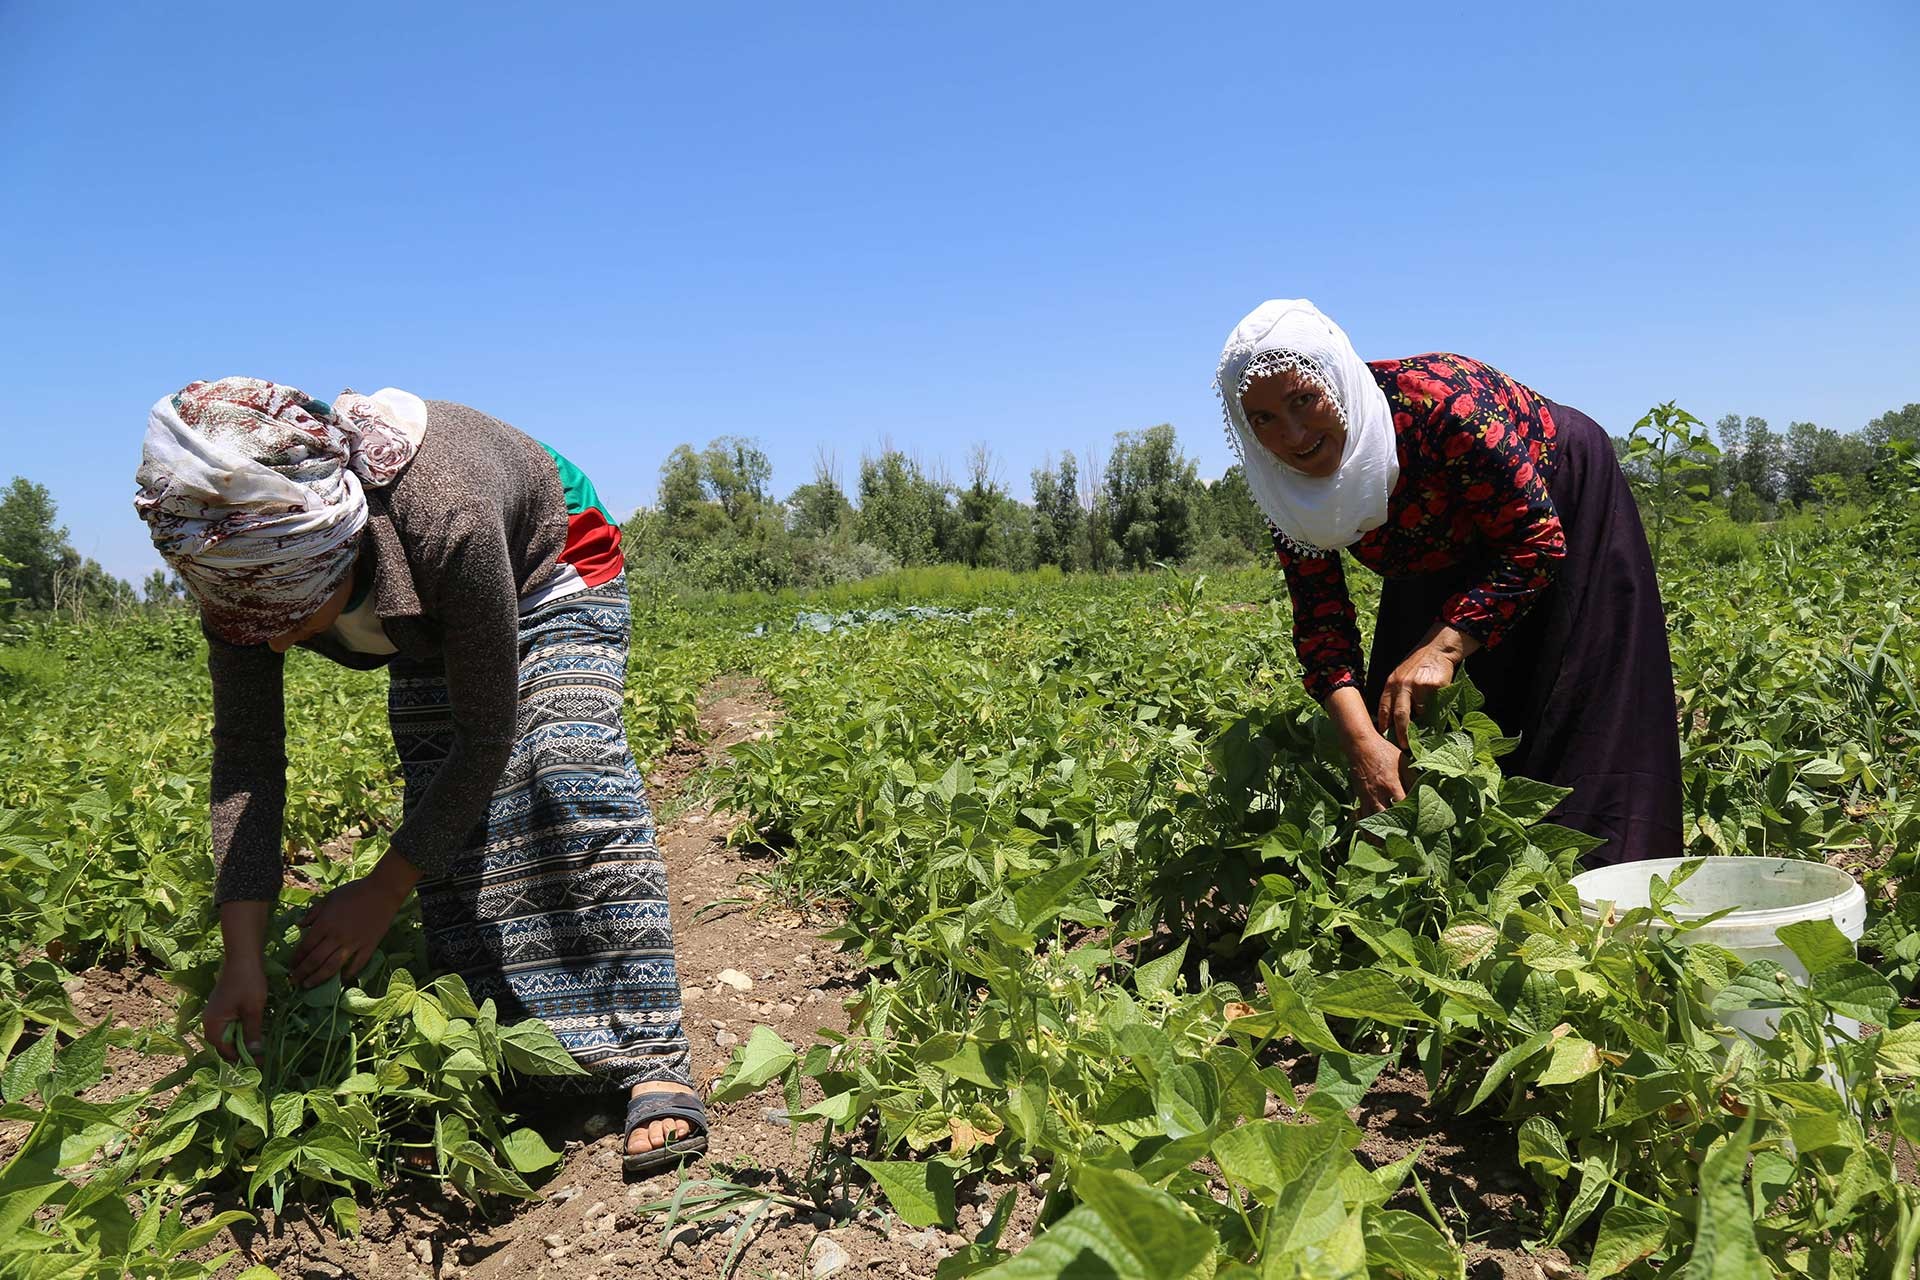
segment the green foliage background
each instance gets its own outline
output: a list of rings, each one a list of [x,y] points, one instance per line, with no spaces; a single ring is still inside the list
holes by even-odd
[[[1713,551],[1716,520],[1673,523],[1663,555],[1685,754],[1689,851],[1836,859],[1860,873],[1873,905],[1862,958],[1817,928],[1794,939],[1815,979],[1803,989],[1723,951],[1674,946],[1660,916],[1585,922],[1565,887],[1582,839],[1542,822],[1552,790],[1499,778],[1499,734],[1462,686],[1422,736],[1420,784],[1404,805],[1356,825],[1324,721],[1299,690],[1281,584],[1274,573],[1107,575],[927,566],[802,595],[690,595],[638,577],[628,728],[643,759],[697,726],[696,693],[722,671],[757,672],[781,701],[783,720],[709,783],[743,818],[735,837],[778,849],[777,887],[839,913],[839,938],[871,967],[848,1036],[792,1046],[762,1029],[737,1054],[722,1096],[778,1087],[799,1115],[825,1122],[807,1196],[872,1184],[905,1220],[951,1225],[955,1183],[1019,1172],[1046,1187],[1045,1231],[1008,1257],[997,1217],[943,1275],[1462,1275],[1464,1224],[1433,1205],[1411,1164],[1367,1168],[1347,1109],[1394,1063],[1422,1072],[1438,1105],[1497,1117],[1536,1183],[1537,1237],[1584,1258],[1591,1274],[1903,1276],[1920,1236],[1920,1201],[1894,1170],[1920,1140],[1920,1027],[1910,1011],[1920,960],[1920,895],[1905,893],[1920,846],[1920,703],[1911,583],[1920,552],[1909,462],[1877,501],[1845,520],[1778,520],[1731,556]],[[260,1064],[219,1064],[184,1038],[215,961],[206,824],[208,702],[203,645],[190,615],[163,609],[100,623],[26,618],[0,656],[0,1051],[0,1117],[28,1130],[0,1172],[0,1274],[206,1274],[172,1205],[188,1191],[227,1185],[254,1203],[306,1199],[352,1229],[361,1199],[404,1178],[432,1177],[476,1198],[526,1195],[555,1157],[502,1103],[513,1075],[564,1073],[569,1065],[537,1024],[513,1028],[423,967],[410,919],[355,988],[275,994],[276,1051]],[[277,955],[302,904],[378,856],[398,806],[380,679],[296,655],[289,666],[292,873]],[[66,999],[67,975],[99,961],[163,970],[183,992],[175,1027],[89,1028]],[[154,1091],[93,1099],[112,1043],[187,1060]],[[799,611],[849,612],[897,602],[953,605],[936,616],[864,615],[828,632],[790,626]],[[1780,1020],[1776,1041],[1725,1045],[1720,1020],[1758,1007]],[[727,520],[753,511],[754,466],[729,445],[735,511],[701,490]],[[1822,1034],[1833,1012],[1868,1024],[1857,1041]]]

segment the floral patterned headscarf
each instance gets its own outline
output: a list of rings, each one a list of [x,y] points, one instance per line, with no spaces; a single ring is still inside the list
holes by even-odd
[[[426,431],[426,409],[419,397],[390,388],[368,396],[345,391],[330,405],[287,385],[230,376],[213,382],[197,381],[155,403],[150,413],[134,503],[161,555],[190,588],[212,633],[234,644],[256,644],[289,629],[317,612],[350,573],[367,516],[366,489],[389,485],[412,459]]]

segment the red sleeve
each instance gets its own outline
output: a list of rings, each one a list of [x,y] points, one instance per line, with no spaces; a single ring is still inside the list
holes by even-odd
[[[1492,566],[1482,581],[1453,597],[1442,608],[1440,620],[1492,647],[1499,643],[1553,581],[1566,552],[1565,535],[1543,474],[1536,468],[1524,433],[1515,425],[1505,397],[1470,376],[1466,388],[1451,387],[1441,445],[1451,486],[1493,556]]]
[[[1322,702],[1340,687],[1361,685],[1364,663],[1354,606],[1348,593],[1340,554],[1313,556],[1299,554],[1277,537],[1275,547],[1284,571],[1293,613],[1293,631],[1296,653],[1303,667],[1305,687],[1312,698]]]

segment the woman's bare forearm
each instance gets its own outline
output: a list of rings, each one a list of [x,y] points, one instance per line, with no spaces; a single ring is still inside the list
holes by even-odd
[[[235,899],[223,903],[219,909],[221,933],[227,962],[258,963],[262,960],[272,904],[262,901]]]
[[[1346,685],[1333,691],[1324,701],[1323,706],[1332,722],[1350,759],[1355,758],[1357,749],[1368,737],[1379,736],[1366,704],[1364,696],[1356,686]]]

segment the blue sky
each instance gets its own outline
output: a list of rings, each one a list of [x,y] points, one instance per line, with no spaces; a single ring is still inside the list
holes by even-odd
[[[1743,3],[1403,5],[581,4],[78,5],[0,0],[0,471],[48,483],[79,548],[134,579],[157,564],[129,502],[147,405],[190,379],[245,372],[319,394],[394,385],[494,412],[576,458],[620,514],[650,500],[667,450],[731,431],[764,443],[781,493],[806,480],[823,445],[851,483],[861,454],[886,441],[959,472],[970,444],[988,443],[1016,494],[1047,452],[1106,448],[1114,432],[1170,420],[1207,476],[1228,461],[1209,381],[1219,343],[1239,315],[1267,296],[1311,296],[1373,357],[1447,348],[1483,358],[1621,433],[1651,403],[1672,398],[1708,420],[1730,410],[1846,428],[1920,396],[1919,8],[1908,0],[1830,5]]]

